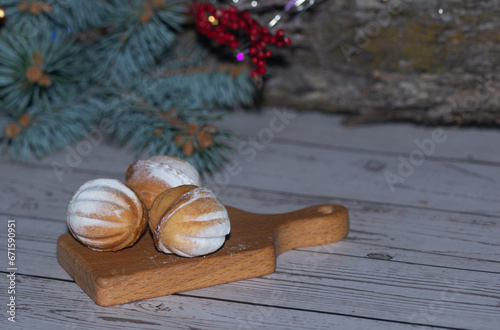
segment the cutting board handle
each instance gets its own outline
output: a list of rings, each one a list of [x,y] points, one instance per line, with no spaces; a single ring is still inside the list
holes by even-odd
[[[309,207],[292,212],[281,214],[268,215],[269,217],[266,222],[269,226],[276,248],[276,256],[291,249],[309,246],[328,244],[341,240],[347,236],[349,228],[348,212],[346,208],[340,205],[326,204]]]

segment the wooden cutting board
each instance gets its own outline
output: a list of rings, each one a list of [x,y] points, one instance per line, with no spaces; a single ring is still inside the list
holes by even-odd
[[[157,252],[149,231],[133,246],[117,252],[97,252],[89,249],[77,241],[69,234],[62,235],[58,240],[57,247],[58,260],[60,264],[86,293],[100,306],[109,306],[201,288],[271,274],[275,271],[277,255],[294,248],[333,243],[346,237],[348,233],[348,212],[344,207],[337,205],[317,205],[289,213],[279,214],[254,214],[231,207],[227,207],[231,223],[231,232],[222,248],[216,252],[203,257],[187,258]]]

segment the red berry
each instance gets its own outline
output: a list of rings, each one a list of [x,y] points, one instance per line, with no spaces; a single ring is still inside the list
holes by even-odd
[[[253,46],[252,45],[249,49],[249,52],[250,56],[254,56],[258,54],[258,50]]]
[[[269,32],[270,31],[266,28],[262,28],[261,33],[264,34],[268,34]]]
[[[265,48],[267,45],[267,43],[263,41],[260,42],[260,47],[263,48]]]
[[[258,67],[262,67],[265,66],[265,61],[261,59],[259,59],[256,64]]]
[[[258,38],[257,34],[251,34],[249,38],[251,42],[255,42],[259,39]]]
[[[277,40],[278,39],[274,36],[271,36],[269,40],[270,43],[272,44],[276,44]]]
[[[291,39],[287,37],[284,37],[283,42],[285,45],[289,46],[291,43]]]
[[[252,78],[256,78],[258,76],[258,72],[256,70],[252,70],[250,74],[250,75]]]
[[[252,57],[251,62],[253,63],[251,64],[257,65],[257,64],[259,60],[257,57]]]
[[[257,71],[260,75],[264,75],[267,71],[265,67],[263,66],[262,66],[258,68]]]
[[[237,49],[239,45],[239,42],[236,40],[232,40],[234,41],[230,41],[229,46],[232,49]]]
[[[264,54],[266,58],[270,58],[272,55],[271,51],[267,50]]]
[[[259,52],[257,55],[258,58],[260,59],[264,58],[264,53],[263,52]]]
[[[280,29],[278,30],[277,30],[276,35],[278,38],[282,38],[286,35],[285,34],[284,30]]]
[[[283,46],[283,42],[279,41],[276,43],[277,48],[278,47],[282,47]]]

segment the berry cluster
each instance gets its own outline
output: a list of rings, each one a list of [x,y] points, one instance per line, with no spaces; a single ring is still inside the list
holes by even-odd
[[[252,78],[266,74],[266,59],[272,56],[272,52],[267,49],[267,45],[275,45],[279,47],[292,44],[290,40],[280,28],[274,36],[267,28],[261,26],[258,22],[251,18],[248,11],[239,12],[233,5],[226,9],[220,9],[216,8],[210,3],[194,4],[192,9],[195,19],[196,27],[201,34],[221,45],[225,45],[234,50],[240,48],[240,43],[249,44],[248,51],[254,68],[251,72]],[[245,40],[239,40],[240,37]],[[243,59],[238,57],[239,60]]]

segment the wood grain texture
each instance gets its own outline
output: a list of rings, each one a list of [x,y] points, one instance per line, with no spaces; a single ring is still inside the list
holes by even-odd
[[[368,126],[342,126],[343,117],[318,113],[303,112],[290,109],[279,109],[265,108],[260,111],[237,111],[225,120],[217,123],[217,127],[230,131],[243,140],[247,140],[251,136],[257,136],[260,130],[270,126],[271,119],[276,117],[276,112],[281,113],[285,112],[294,116],[282,131],[274,132],[275,139],[272,143],[304,144],[312,148],[316,148],[332,150],[344,150],[354,153],[369,155],[373,154],[378,155],[382,154],[395,156],[402,155],[408,155],[416,148],[415,139],[422,140],[430,137],[435,128],[403,123],[397,125],[391,124],[376,124]],[[428,158],[438,160],[447,160],[459,163],[489,163],[500,164],[500,131],[496,129],[465,127],[438,127],[445,132],[447,138],[446,142],[436,149]],[[84,170],[98,174],[104,172],[119,173],[122,178],[129,164],[139,159],[145,159],[148,155],[138,156],[126,148],[119,148],[107,140],[92,149],[91,155],[81,156],[81,160],[71,158],[73,148],[68,148],[40,160],[27,160],[37,166],[46,166],[50,168],[55,164],[62,164],[65,171],[64,178],[72,173]],[[4,155],[0,157],[0,163],[6,161],[9,157]],[[66,166],[67,159],[75,162]]]
[[[427,159],[402,183],[396,184],[394,193],[390,188],[384,176],[385,170],[398,174],[399,161],[397,156],[366,155],[337,150],[326,152],[324,150],[278,143],[269,144],[251,163],[245,155],[234,155],[234,161],[242,167],[238,175],[217,177],[213,180],[205,180],[208,185],[215,188],[222,182],[257,189],[278,190],[286,193],[311,194],[376,202],[413,206],[422,206],[423,201],[428,208],[469,212],[493,215],[500,214],[496,205],[500,200],[500,189],[493,183],[496,177],[500,177],[500,166],[467,163],[459,164],[453,162]],[[15,166],[8,164],[0,164],[0,177],[4,191],[14,191],[11,197],[0,205],[0,212],[27,215],[30,207],[38,207],[38,211],[52,209],[54,198],[64,198],[68,202],[72,193],[85,181],[100,177],[123,178],[123,173],[101,173],[76,172],[66,178],[72,178],[59,183],[51,168],[47,171],[38,167],[25,169],[37,179],[29,180],[29,189],[25,198],[32,200],[22,206],[18,199],[12,198],[18,194],[18,186],[26,179],[24,171],[13,170]],[[36,197],[43,193],[49,193],[53,190],[64,194],[50,196],[45,203],[37,205]],[[59,208],[60,213],[59,218],[65,218],[65,208]],[[322,174],[309,177],[303,174],[309,172]],[[330,185],[323,184],[325,181],[335,183]],[[286,176],[282,174],[286,169]]]
[[[295,116],[283,130],[275,133],[275,141],[284,143],[305,145],[314,148],[320,148],[324,150],[343,150],[355,153],[368,155],[373,154],[378,155],[382,154],[395,156],[402,155],[408,155],[417,148],[415,140],[422,141],[431,137],[433,132],[437,129],[442,130],[446,135],[446,141],[435,149],[428,159],[443,160],[448,160],[458,163],[495,163],[500,166],[500,144],[496,143],[500,140],[500,130],[490,128],[458,127],[423,127],[418,125],[403,123],[397,125],[380,123],[368,126],[348,126],[343,124],[344,116],[326,116],[320,113],[311,113],[279,108],[280,109],[264,109],[259,112],[239,111],[233,116],[219,123],[218,127],[234,132],[244,141],[250,136],[256,136],[261,129],[270,126],[270,122],[280,113],[286,113]],[[110,150],[113,154],[119,152]]]
[[[156,250],[149,231],[133,247],[115,252],[98,252],[90,250],[78,242],[69,233],[59,237],[57,250],[59,263],[75,280],[80,286],[98,305],[108,306],[226,283],[270,274],[275,271],[277,255],[294,248],[334,243],[348,235],[348,213],[344,207],[337,205],[317,205],[290,213],[269,215],[250,213],[227,206],[231,222],[231,233],[222,248],[215,253],[196,258],[186,258],[161,253]]]
[[[235,300],[225,300],[214,298],[201,298],[187,294],[177,294],[120,305],[103,308],[93,303],[75,283],[27,276],[19,276],[19,283],[23,288],[18,297],[20,304],[19,311],[20,319],[12,329],[61,329],[66,330],[89,329],[138,329],[142,330],[169,329],[208,329],[212,330],[229,329],[249,330],[254,329],[293,329],[302,330],[306,328],[327,329],[347,328],[352,329],[367,329],[375,327],[386,330],[410,329],[414,327],[396,322],[370,319],[361,317],[341,315],[334,313],[317,313],[305,310],[293,310],[250,302],[239,302]]]

